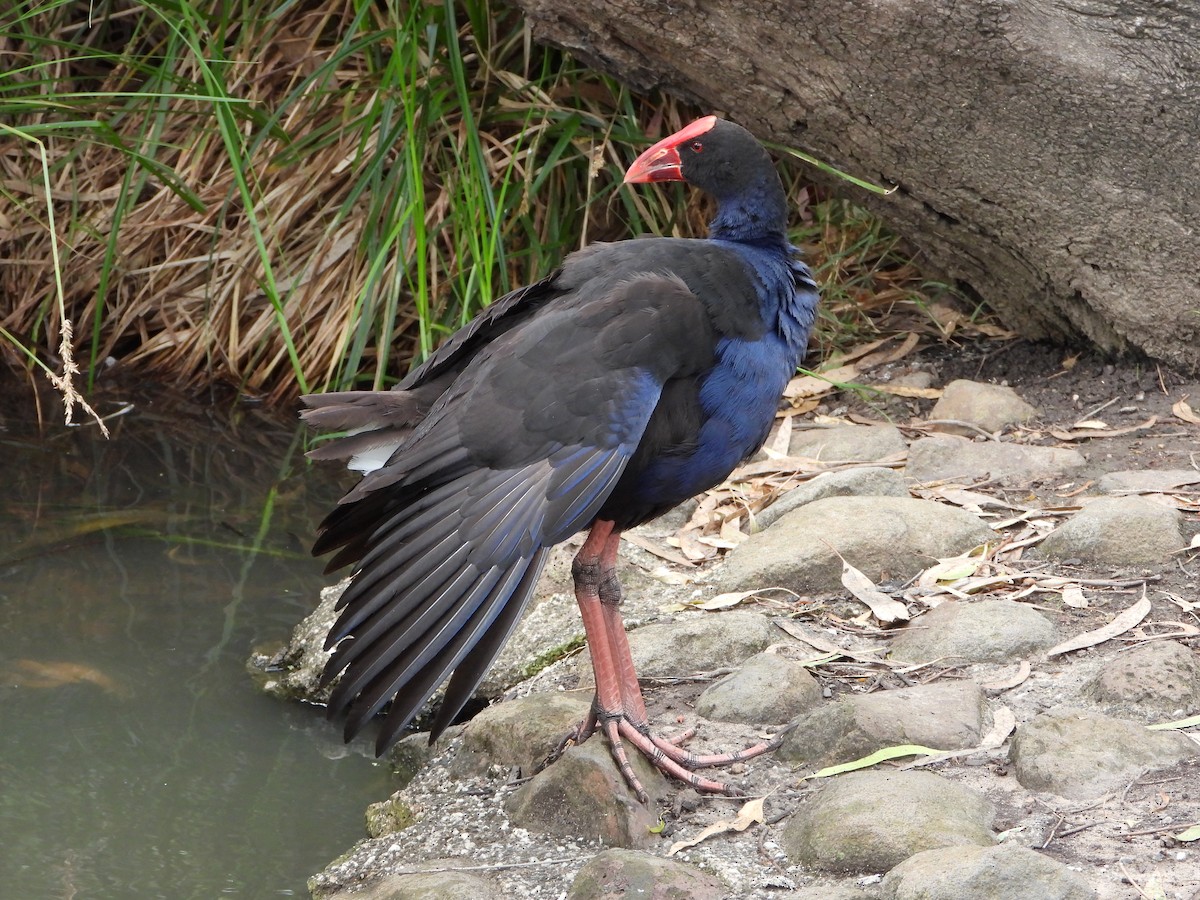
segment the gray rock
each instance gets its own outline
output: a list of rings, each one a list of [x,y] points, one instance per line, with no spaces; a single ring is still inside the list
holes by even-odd
[[[1123,787],[1147,767],[1164,767],[1200,754],[1200,750],[1186,737],[1180,734],[1150,731],[1141,725],[1085,710],[1061,707],[1039,715],[1018,728],[1010,749],[1010,760],[1019,783],[1030,790],[1050,792],[1069,799],[1086,800]]]
[[[1118,655],[1106,662],[1098,674],[1084,686],[1084,695],[1111,710],[1119,710],[1132,718],[1147,721],[1176,716],[1182,718],[1193,710],[1200,709],[1200,655],[1177,641],[1158,641],[1148,643]]]
[[[1076,450],[1023,445],[993,441],[973,441],[953,435],[938,435],[919,439],[910,445],[905,475],[918,482],[948,480],[971,481],[983,479],[995,479],[1005,487],[1021,487],[1035,482],[1062,479],[1081,469],[1086,463],[1084,457]]]
[[[814,768],[861,758],[886,746],[910,743],[947,751],[978,746],[982,733],[984,698],[982,692],[973,682],[950,682],[849,696],[800,716],[795,727],[788,733],[778,751],[779,758]]]
[[[756,515],[755,522],[759,529],[768,527],[785,514],[803,505],[831,496],[889,496],[908,497],[909,493],[904,477],[898,472],[892,469],[877,467],[864,467],[820,474],[779,497],[776,501]]]
[[[956,379],[945,386],[942,394],[929,415],[929,419],[957,420],[971,423],[990,433],[995,433],[1007,426],[1028,421],[1037,415],[1037,410],[1025,401],[1011,387]],[[975,431],[948,424],[936,424],[931,426],[936,430],[972,436]]]
[[[365,816],[367,834],[373,838],[396,833],[409,827],[417,821],[416,813],[405,801],[399,791],[386,800],[370,804],[367,808]]]
[[[1136,496],[1099,498],[1090,502],[1045,538],[1039,546],[1040,551],[1051,558],[1062,559],[1080,558],[1086,561],[1112,565],[1133,565],[1164,562],[1176,551],[1186,546],[1181,530],[1181,514],[1173,508]]]
[[[891,425],[879,425],[871,426],[849,424],[798,429],[792,433],[788,455],[814,458],[825,462],[874,461],[904,453],[907,449],[907,442],[897,428]]]
[[[611,849],[598,854],[579,870],[567,895],[568,900],[612,900],[616,898],[662,898],[666,900],[719,900],[728,895],[728,889],[718,878],[684,862],[633,850]]]
[[[717,613],[689,614],[677,622],[651,625],[634,630],[629,635],[630,650],[639,676],[646,678],[679,676],[740,664],[750,656],[783,639],[785,635],[765,616],[751,612],[730,611]]]
[[[666,796],[667,785],[664,778],[640,753],[631,749],[628,755],[634,771],[649,795],[651,801],[643,805],[634,795],[614,762],[606,741],[598,734],[581,745],[568,748],[558,760],[515,791],[504,802],[513,824],[535,831],[597,840],[608,846],[643,849],[657,845],[661,839],[650,830],[658,824],[657,804]]]
[[[821,703],[821,687],[803,664],[774,653],[759,653],[746,660],[738,671],[707,688],[697,699],[696,710],[700,715],[712,720],[749,724],[780,724]]]
[[[931,501],[902,497],[861,497],[845,496],[820,499],[780,518],[771,528],[753,535],[731,552],[713,580],[723,592],[777,586],[803,593],[841,591],[842,557],[873,579],[912,577],[930,564],[931,559],[961,554],[997,535],[979,518],[964,510]]]
[[[1003,599],[972,602],[948,601],[921,616],[896,633],[891,648],[893,658],[908,662],[926,662],[939,658],[963,662],[1004,662],[1036,655],[1053,646],[1058,639],[1054,624],[1029,606]]]
[[[488,900],[500,896],[499,886],[490,879],[474,872],[452,871],[456,868],[465,868],[474,865],[473,861],[461,859],[428,860],[424,865],[432,868],[445,867],[446,871],[432,871],[401,875],[390,875],[361,887],[357,886],[351,889],[314,893],[317,900]]]
[[[991,829],[995,809],[982,795],[929,772],[915,771],[870,771],[852,773],[830,780],[813,800],[799,808],[784,827],[779,840],[792,862],[831,872],[854,873],[887,871],[915,853],[939,847],[967,844],[990,845],[994,842]]]
[[[1024,847],[1000,845],[992,847],[958,846],[923,851],[902,862],[886,875],[881,886],[884,900],[1032,900],[1096,900],[1096,892],[1083,878],[1062,863]]]
[[[262,685],[263,690],[269,694],[287,699],[302,699],[320,702],[326,701],[333,686],[320,690],[318,684],[325,664],[333,652],[324,650],[324,641],[337,617],[336,603],[351,580],[347,578],[320,591],[320,603],[312,613],[297,624],[278,664],[280,669],[272,673]]]
[[[482,773],[490,766],[518,767],[524,776],[532,775],[535,770],[558,745],[566,734],[583,720],[591,705],[584,698],[561,693],[537,693],[529,696],[495,704],[483,710],[466,725],[461,746],[455,758],[452,770],[456,775]]]
[[[1096,488],[1103,493],[1132,492],[1144,491],[1153,492],[1164,492],[1173,490],[1183,486],[1200,483],[1200,473],[1193,469],[1181,470],[1149,470],[1144,469],[1111,472],[1104,474],[1097,480]]]

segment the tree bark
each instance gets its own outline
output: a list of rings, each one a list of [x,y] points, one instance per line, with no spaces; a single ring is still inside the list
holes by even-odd
[[[764,137],[798,147],[848,172],[900,186],[890,197],[863,196],[864,203],[920,248],[933,268],[961,290],[985,299],[1009,324],[1030,338],[1078,341],[1081,335],[1108,352],[1133,348],[1188,369],[1200,369],[1200,28],[1200,8],[1182,0],[847,0],[520,0],[538,38],[558,45],[637,88],[663,87],[725,114]]]

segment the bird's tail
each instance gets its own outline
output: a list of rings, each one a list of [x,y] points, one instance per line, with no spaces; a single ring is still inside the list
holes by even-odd
[[[347,460],[348,468],[365,472],[373,471],[383,465],[396,449],[406,441],[413,429],[424,417],[429,408],[411,391],[346,391],[304,395],[300,398],[307,408],[300,413],[301,420],[315,429],[325,432],[346,432],[341,436],[325,441],[307,454],[312,460]]]

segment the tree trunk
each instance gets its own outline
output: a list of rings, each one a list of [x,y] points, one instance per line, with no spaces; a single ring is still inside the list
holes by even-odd
[[[800,148],[850,173],[900,186],[890,197],[867,196],[864,203],[925,252],[928,262],[960,289],[983,298],[1011,325],[1030,338],[1089,339],[1104,350],[1138,349],[1191,370],[1200,368],[1200,85],[1200,11],[1185,0],[856,0],[641,0],[516,0],[526,11],[536,37],[553,42],[638,88],[663,87],[729,115],[761,136]]]

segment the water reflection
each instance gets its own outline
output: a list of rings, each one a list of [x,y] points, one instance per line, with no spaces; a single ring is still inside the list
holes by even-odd
[[[0,447],[5,489],[0,499],[0,895],[17,898],[184,898],[306,896],[305,880],[362,835],[362,809],[389,792],[389,772],[360,753],[340,751],[335,729],[310,710],[287,706],[257,693],[243,666],[251,645],[281,638],[310,609],[325,578],[306,551],[317,522],[341,492],[333,472],[304,465],[299,435],[290,424],[251,408],[225,413],[161,395],[136,398],[132,413],[112,420],[113,439],[105,442],[93,427],[46,426],[44,436],[12,414],[0,416]],[[5,394],[27,397],[27,388],[10,386]],[[118,407],[98,398],[101,413]]]

